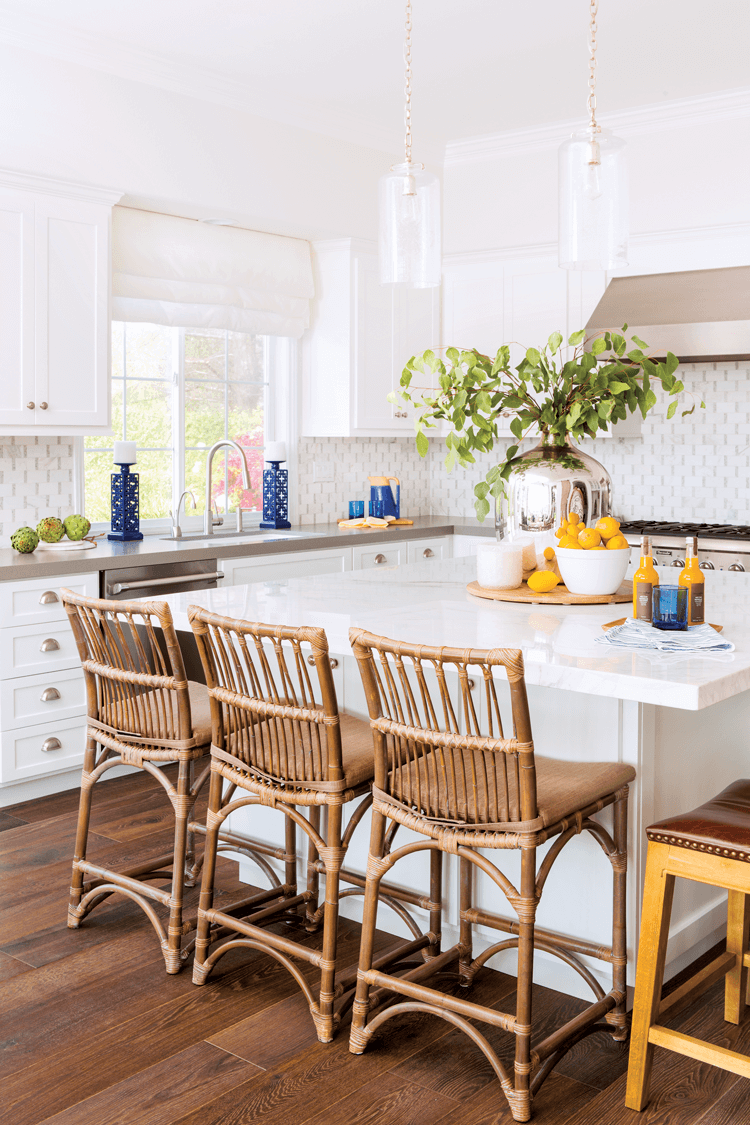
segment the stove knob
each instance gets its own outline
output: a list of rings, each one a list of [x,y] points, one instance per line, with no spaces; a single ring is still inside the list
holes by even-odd
[[[729,566],[728,570],[736,572],[744,572],[745,570],[744,566],[740,563],[736,563]]]
[[[685,564],[683,560],[679,559],[675,559],[671,564],[672,567],[684,568]]]
[[[705,570],[714,570],[715,568],[713,563],[709,559],[699,563],[699,568]]]

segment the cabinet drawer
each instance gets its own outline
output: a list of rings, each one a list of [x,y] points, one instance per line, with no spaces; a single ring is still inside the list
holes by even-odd
[[[365,569],[380,566],[394,566],[407,562],[407,555],[406,544],[395,545],[382,544],[378,546],[353,548],[353,559],[354,569]]]
[[[75,718],[2,732],[1,741],[0,770],[2,783],[68,770],[84,764],[86,717]]]
[[[0,682],[0,725],[3,731],[31,724],[47,723],[51,720],[74,718],[84,714],[86,709],[86,695],[83,673],[79,668],[52,674],[17,678]]]
[[[80,667],[80,660],[73,633],[66,616],[65,620],[19,627],[6,630],[1,634],[0,653],[0,680],[16,677]]]
[[[61,587],[69,588],[75,593],[94,597],[98,596],[99,578],[98,571],[89,574],[35,579],[0,583],[0,628],[56,621],[62,621],[68,619],[58,593]]]
[[[452,557],[452,536],[429,539],[421,539],[408,542],[408,555],[407,562],[412,563],[440,559],[448,559]]]
[[[259,556],[252,558],[225,560],[220,561],[219,568],[225,575],[225,579],[220,584],[224,586],[279,581],[290,578],[345,572],[351,570],[351,554],[349,548],[338,550],[306,551],[273,556]]]

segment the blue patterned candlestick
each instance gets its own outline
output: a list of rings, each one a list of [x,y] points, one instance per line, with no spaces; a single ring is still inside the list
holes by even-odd
[[[288,470],[280,468],[282,460],[269,460],[268,464],[272,467],[264,469],[263,480],[263,518],[259,526],[268,529],[287,529],[291,527],[288,517]]]
[[[141,540],[143,536],[139,529],[139,474],[130,472],[130,465],[136,462],[135,442],[116,442],[114,459],[120,468],[120,473],[111,473],[111,532],[107,535],[108,540],[121,541]]]

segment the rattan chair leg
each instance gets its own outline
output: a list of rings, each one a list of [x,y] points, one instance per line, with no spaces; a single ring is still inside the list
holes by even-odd
[[[613,1040],[618,1041],[626,1041],[628,1034],[626,1005],[627,989],[627,929],[626,901],[627,891],[627,843],[628,790],[616,799],[614,806],[614,840],[617,854],[612,858],[613,874],[613,937],[612,941],[613,961],[612,978],[614,991],[621,995],[622,999],[611,1012],[607,1013],[606,1021],[613,1025]]]
[[[726,946],[727,952],[736,954],[736,963],[726,976],[725,985],[725,1011],[724,1020],[737,1025],[742,1017],[747,1001],[748,971],[744,959],[750,939],[750,895],[729,889],[728,896],[727,939]]]
[[[86,859],[93,787],[93,783],[87,779],[95,765],[96,744],[94,740],[88,738],[86,747],[82,782],[80,792],[78,815],[67,922],[68,928],[78,929],[83,916],[79,910],[84,891],[84,872],[78,868],[77,864]]]
[[[163,949],[167,974],[177,974],[182,966],[182,959],[180,954],[183,931],[182,922],[188,830],[188,823],[192,807],[189,800],[190,790],[190,763],[184,760],[179,762],[176,792],[174,803],[175,828],[172,873],[171,893],[170,897],[167,946]]]
[[[371,817],[371,833],[367,875],[364,898],[359,963],[356,992],[352,1008],[352,1020],[349,1044],[349,1050],[352,1054],[359,1055],[363,1053],[368,1039],[366,1032],[367,1015],[369,1010],[369,985],[362,975],[372,969],[374,939],[377,920],[378,894],[381,877],[374,872],[372,862],[373,856],[376,860],[383,858],[385,835],[387,824],[385,816],[373,806]]]
[[[184,887],[194,887],[198,870],[196,866],[195,845],[195,834],[190,828],[190,821],[189,819],[186,841],[186,846],[184,862]],[[191,792],[195,783],[195,764],[191,758],[188,764],[189,766],[188,779],[188,792]]]
[[[628,1108],[639,1111],[643,1110],[648,1101],[654,1046],[648,1042],[650,1026],[657,1021],[666,956],[675,877],[667,872],[669,845],[649,842],[642,909],[642,924],[638,954],[635,997],[631,1029],[631,1042],[625,1103]]]
[[[319,928],[319,924],[316,920],[316,913],[319,907],[320,885],[320,877],[316,865],[319,857],[313,838],[308,838],[307,863],[307,888],[309,899],[306,905],[306,928],[308,932],[314,932]],[[321,811],[319,806],[311,806],[308,813],[308,818],[311,826],[316,832],[320,832],[320,815]]]
[[[518,969],[515,1032],[514,1093],[507,1095],[514,1121],[527,1122],[531,1115],[530,1077],[531,1073],[532,994],[534,957],[534,928],[536,909],[536,848],[524,848],[521,853],[520,899],[513,903],[518,916]]]
[[[465,987],[469,987],[473,980],[471,969],[473,958],[473,929],[472,924],[466,917],[466,913],[472,908],[473,886],[473,865],[467,860],[460,858],[459,906],[459,943],[460,947],[459,972],[461,984]]]
[[[327,807],[326,853],[324,857],[326,870],[322,960],[318,1016],[313,1012],[319,1041],[324,1043],[332,1040],[338,1021],[334,1019],[335,980],[337,951],[340,873],[342,861],[341,835],[342,805],[335,805]]]
[[[432,850],[430,854],[430,933],[433,937],[426,951],[428,957],[431,958],[439,955],[441,947],[442,891],[442,853],[438,850]]]
[[[221,811],[223,780],[221,773],[212,768],[211,773],[202,877],[199,903],[192,982],[198,986],[204,983],[208,974],[204,966],[210,946],[210,921],[207,916],[213,905],[215,872],[219,831],[220,826],[216,818]]]

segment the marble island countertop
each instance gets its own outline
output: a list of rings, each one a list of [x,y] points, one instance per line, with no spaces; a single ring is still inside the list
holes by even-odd
[[[326,629],[331,653],[350,655],[348,628],[358,626],[392,638],[425,644],[483,648],[519,647],[523,650],[528,684],[696,711],[750,689],[750,575],[718,572],[705,574],[709,621],[725,625],[724,636],[737,647],[730,653],[678,656],[609,647],[596,643],[604,623],[626,616],[628,605],[559,606],[487,601],[469,595],[465,586],[476,577],[476,559],[461,558],[414,565],[229,587],[168,597],[178,630],[188,630],[187,606],[196,603],[222,615],[276,624],[315,625]],[[662,581],[674,582],[674,571],[662,573]]]

